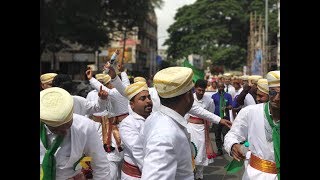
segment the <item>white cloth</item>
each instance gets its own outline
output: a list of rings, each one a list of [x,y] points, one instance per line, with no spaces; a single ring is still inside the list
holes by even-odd
[[[141,116],[135,112],[131,112],[133,113],[131,114],[121,121],[119,129],[120,131],[120,135],[122,142],[124,145],[124,160],[129,163],[138,167],[136,158],[140,158],[138,157],[134,157],[133,155],[138,153],[134,153],[131,151],[137,150],[132,148],[137,142],[139,138],[140,134],[143,130],[145,119]],[[130,179],[131,176],[127,175],[125,177],[121,176],[121,179]],[[131,177],[133,178],[131,179],[141,179],[139,178]],[[121,174],[126,174],[122,172],[121,172]],[[142,161],[142,159],[139,160]],[[140,153],[142,152],[137,152]]]
[[[102,89],[108,92],[108,98],[110,101],[111,107],[108,107],[108,110],[110,114],[108,117],[112,117],[124,114],[129,112],[128,107],[128,100],[125,96],[121,95],[119,91],[118,92],[118,86],[120,87],[122,86],[122,82],[121,82],[119,77],[117,75],[116,78],[113,80],[111,80],[113,85],[116,86],[117,86],[117,88],[110,89],[101,84],[99,81],[94,78],[91,78],[90,80],[90,84],[94,89],[99,90],[100,90],[100,86],[102,85]]]
[[[211,97],[213,97],[211,96],[219,91],[217,90],[215,91],[205,91],[205,94],[209,95]]]
[[[68,131],[62,143],[55,153],[56,163],[56,180],[65,180],[74,176],[78,174],[82,169],[73,170],[73,165],[85,154],[88,156],[92,157],[91,166],[93,170],[93,179],[97,180],[101,180],[110,179],[110,171],[109,162],[105,153],[101,140],[99,140],[99,136],[97,133],[96,128],[93,122],[89,119],[83,116],[77,114],[73,114],[73,121],[72,125]],[[40,166],[46,151],[40,138]],[[45,126],[47,129],[47,135],[50,145],[57,136],[54,134]]]
[[[198,151],[197,155],[195,159],[195,164],[197,165],[201,165],[206,166],[211,163],[213,163],[213,159],[208,159],[206,154],[205,135],[205,128],[204,124],[200,124],[188,123],[187,125],[187,129],[188,131],[191,135],[191,140],[195,145]],[[203,108],[212,112],[214,111],[215,106],[211,97],[205,94],[201,100],[198,100],[196,95],[194,92],[194,104],[195,104]],[[187,120],[189,119],[188,115],[186,115]]]
[[[95,99],[97,100],[92,101],[88,101],[86,98],[79,96],[74,95],[73,97],[72,95],[74,102],[74,113],[81,115],[88,115],[105,110],[107,106],[107,101],[100,98]]]
[[[251,105],[241,109],[229,131],[226,135],[224,141],[224,145],[225,149],[228,153],[230,155],[231,148],[233,144],[248,140],[249,144],[249,150],[255,155],[262,159],[270,161],[275,162],[274,155],[274,151],[272,139],[272,131],[270,125],[265,117],[263,108],[264,103],[259,103],[261,104]],[[270,180],[277,179],[277,174],[264,173],[251,167],[249,163],[243,175],[243,180],[257,179],[261,179]]]
[[[124,87],[126,87],[130,85],[130,81],[128,77],[126,72],[121,72],[120,76],[121,74],[121,80]]]
[[[98,98],[99,100],[98,91],[94,89],[95,90],[90,91],[87,95],[86,99],[89,101],[96,101]],[[99,112],[93,113],[93,115],[98,116],[105,116],[109,114],[108,110],[107,109],[103,109],[105,110]],[[106,107],[110,106],[110,101],[108,97],[106,100],[108,102],[106,103],[107,105]]]
[[[230,84],[229,85],[225,85],[224,91],[228,93],[232,96],[232,101],[234,99],[236,92],[234,87]],[[227,92],[227,88],[228,86],[228,90]]]
[[[256,104],[254,99],[252,95],[249,93],[245,96],[243,108],[244,107],[251,105],[255,105]]]
[[[149,87],[149,93],[151,97],[153,105],[152,112],[155,112],[159,110],[160,106],[161,105],[159,96],[155,88],[153,87]]]
[[[166,180],[170,179],[181,180],[194,180],[192,165],[192,159],[191,148],[187,130],[186,128],[187,122],[181,115],[169,108],[161,105],[159,111],[153,113],[147,118],[141,138],[143,147],[143,155],[144,155],[141,180]]]

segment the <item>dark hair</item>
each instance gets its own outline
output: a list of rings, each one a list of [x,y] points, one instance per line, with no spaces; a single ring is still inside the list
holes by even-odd
[[[180,99],[180,98],[186,93],[182,94],[178,96],[170,98],[163,98],[159,96],[161,104],[165,106],[170,107],[178,103]]]
[[[203,79],[198,79],[195,84],[195,88],[200,87],[200,88],[204,88],[204,90],[207,86],[207,81]]]
[[[59,74],[55,76],[52,82],[52,87],[59,87],[67,91],[72,95],[74,94],[74,88],[72,80],[69,75],[65,74]]]

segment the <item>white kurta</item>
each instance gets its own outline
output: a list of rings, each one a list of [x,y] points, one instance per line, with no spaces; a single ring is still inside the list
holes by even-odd
[[[138,114],[134,112],[131,113],[133,114],[131,114],[121,121],[119,129],[120,131],[120,136],[122,141],[124,145],[124,160],[129,163],[138,167],[136,158],[140,158],[138,157],[134,157],[134,154],[138,153],[133,153],[135,149],[131,148],[136,144],[139,137],[140,132],[142,132],[144,126],[145,120],[143,117]],[[137,178],[127,175],[123,172],[121,172],[121,178],[122,180],[129,179],[134,180],[139,179],[141,178]],[[141,153],[139,151],[138,154]],[[142,161],[142,159],[139,160]]]
[[[194,103],[191,108],[189,112],[188,113],[193,116],[196,116],[202,119],[207,120],[213,123],[218,124],[219,124],[219,123],[221,119],[220,117],[216,115],[212,112],[209,111]]]
[[[224,141],[224,145],[225,149],[228,153],[230,155],[231,148],[233,144],[248,140],[249,144],[249,148],[252,153],[262,159],[270,161],[275,162],[274,155],[274,151],[272,139],[272,130],[264,114],[263,103],[259,103],[261,104],[251,105],[246,107],[240,110],[231,128],[225,137]],[[253,180],[257,179],[272,180],[277,179],[277,174],[265,173],[253,168],[249,164],[246,169],[243,175],[243,180]]]
[[[188,123],[187,125],[188,131],[191,135],[191,141],[195,144],[198,151],[197,155],[195,159],[195,163],[196,165],[200,165],[207,166],[208,164],[213,162],[213,159],[208,159],[206,154],[205,135],[205,128],[204,124],[198,124]],[[194,104],[195,104],[211,112],[213,112],[215,107],[213,101],[210,96],[205,93],[202,99],[198,100],[196,95],[194,92]],[[188,114],[186,117],[188,118]]]
[[[153,87],[149,87],[148,90],[149,88],[149,93],[151,97],[153,105],[152,112],[155,112],[159,110],[160,106],[161,105],[159,96],[155,88]]]
[[[60,146],[57,150],[55,154],[56,162],[56,180],[65,180],[74,176],[80,173],[81,169],[73,170],[73,165],[82,157],[84,153],[88,156],[92,157],[91,166],[93,170],[93,180],[101,180],[110,179],[110,175],[109,163],[101,141],[95,127],[94,122],[91,120],[83,116],[77,114],[73,114],[73,122],[71,127],[68,131],[63,141]],[[40,166],[41,164],[46,151],[40,139]],[[50,130],[45,126],[47,129],[47,135],[50,145],[56,137],[56,135],[50,132]]]
[[[232,101],[234,99],[236,92],[234,87],[230,84],[229,85],[225,85],[224,91],[228,93],[232,96]],[[228,86],[228,90],[227,92],[227,88]]]
[[[166,180],[170,179],[181,180],[193,180],[194,176],[192,166],[192,159],[190,143],[188,139],[187,122],[181,115],[169,108],[161,105],[159,111],[151,114],[145,122],[143,133],[141,136],[143,147],[143,155],[144,155],[141,180]]]
[[[74,101],[74,113],[85,116],[86,115],[88,115],[105,110],[107,105],[107,101],[100,98],[97,98],[97,99],[93,101],[89,101],[85,98],[80,96],[72,96]]]

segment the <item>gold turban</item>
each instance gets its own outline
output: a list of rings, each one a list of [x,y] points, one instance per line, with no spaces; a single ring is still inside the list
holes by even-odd
[[[45,73],[47,74],[42,74],[40,77],[41,83],[44,84],[52,81],[57,74],[55,73]]]
[[[244,80],[248,80],[249,75],[248,77],[248,75],[245,75],[241,76],[241,79]]]
[[[257,83],[257,88],[262,92],[266,94],[269,94],[269,90],[268,83],[267,79],[259,79]]]
[[[232,74],[230,73],[224,73],[223,76],[225,78],[231,78],[232,76]]]
[[[96,74],[95,76],[97,80],[103,82],[103,84],[106,84],[111,81],[111,77],[110,76],[106,74],[100,73],[101,74]]]
[[[268,79],[268,86],[271,87],[276,87],[280,86],[280,71],[270,71],[266,76],[267,81]]]
[[[142,77],[135,77],[134,79],[134,83],[137,82],[146,82],[146,79]]]
[[[252,85],[253,84],[257,84],[258,80],[264,78],[262,76],[258,75],[252,75],[248,77],[248,80],[251,80]]]
[[[125,88],[125,92],[128,99],[130,100],[136,95],[141,92],[141,91],[146,90],[148,91],[148,87],[146,83],[147,82],[136,82],[132,84],[131,84]]]
[[[183,67],[168,67],[170,68],[163,69],[155,74],[153,81],[155,89],[156,89],[160,97],[165,98],[170,98],[178,96],[183,94],[190,90],[194,85],[192,81],[193,72],[191,68]]]
[[[49,126],[55,127],[59,126],[68,122],[72,119],[73,115],[73,97],[65,90],[61,88],[57,87],[52,87],[41,91],[40,94],[40,120]]]

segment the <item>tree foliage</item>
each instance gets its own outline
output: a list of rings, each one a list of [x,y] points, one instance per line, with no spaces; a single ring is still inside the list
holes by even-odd
[[[163,0],[136,0],[134,1],[118,0],[40,0],[40,56],[45,49],[56,52],[63,48],[68,47],[69,42],[72,43],[77,43],[83,46],[84,49],[98,49],[96,48],[107,44],[109,40],[108,34],[117,30],[121,30],[125,27],[130,29],[134,26],[141,24],[147,15],[148,12],[153,9],[154,6],[158,7],[162,5]]]
[[[193,4],[179,8],[175,16],[175,23],[168,28],[169,37],[164,44],[169,46],[167,52],[169,57],[173,60],[176,60],[185,57],[190,54],[198,54],[203,55],[207,59],[211,59],[213,64],[222,65],[229,69],[236,69],[241,67],[245,62],[246,56],[247,42],[249,31],[249,22],[250,12],[255,12],[264,16],[264,1],[258,0],[198,0]],[[269,31],[272,43],[276,44],[276,34],[278,30],[277,25],[277,11],[275,8],[269,16]],[[269,0],[269,10],[274,4],[276,5],[277,0]]]

